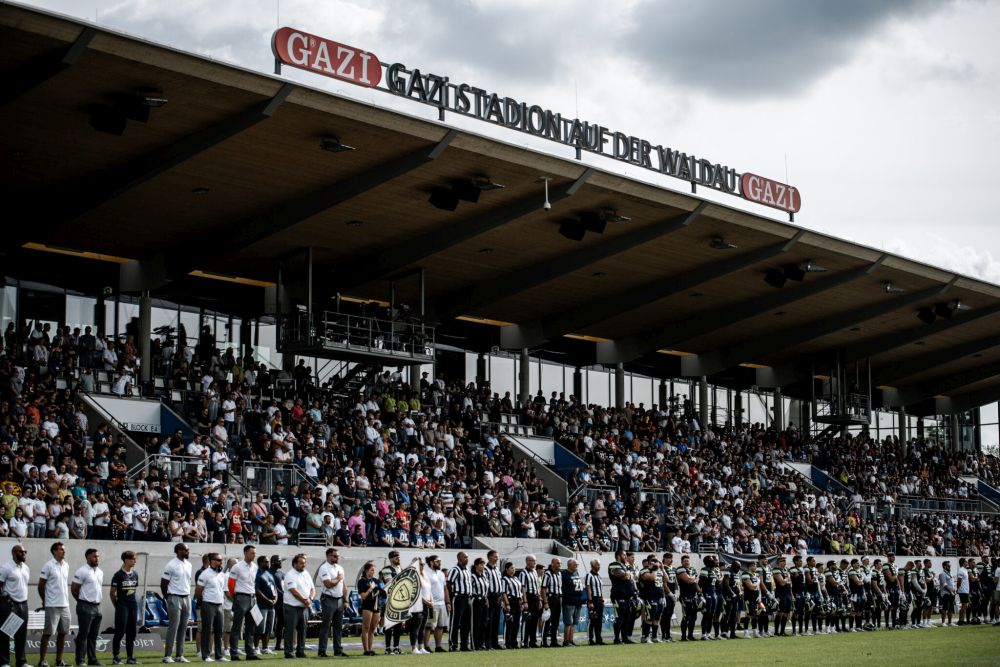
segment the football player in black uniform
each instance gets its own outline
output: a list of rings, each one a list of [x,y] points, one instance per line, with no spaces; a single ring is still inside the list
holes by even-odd
[[[887,556],[887,560],[882,567],[882,572],[885,585],[884,591],[888,600],[888,605],[885,613],[886,625],[887,630],[895,628],[898,620],[898,610],[900,602],[900,584],[898,580],[898,569],[895,563],[895,556],[891,553]]]
[[[614,644],[634,643],[626,634],[626,628],[630,631],[634,624],[634,616],[633,599],[636,593],[635,582],[632,577],[625,551],[619,550],[615,555],[615,561],[609,564],[608,572],[611,583],[611,598],[616,614],[614,626]]]
[[[711,638],[713,620],[716,616],[717,596],[716,592],[717,578],[716,561],[713,555],[704,556],[703,562],[704,566],[701,570],[699,578],[699,590],[704,597],[705,605],[702,611],[701,634],[701,640],[705,641]]]
[[[758,554],[757,575],[760,581],[760,590],[762,607],[758,616],[758,621],[757,628],[761,637],[770,637],[769,626],[769,616],[770,606],[775,604],[773,589],[772,572],[767,560],[767,555]]]
[[[775,616],[774,631],[775,636],[784,637],[788,636],[785,631],[789,617],[793,609],[792,585],[789,572],[786,568],[786,558],[783,556],[778,558],[775,569],[772,574],[774,593],[778,601],[777,612]]]
[[[876,629],[881,629],[882,625],[883,612],[887,611],[889,606],[885,575],[883,571],[883,565],[881,559],[876,559],[873,563],[872,577],[873,609],[873,616]],[[888,622],[885,629],[889,629]]]
[[[723,638],[727,636],[731,639],[737,639],[736,629],[739,622],[743,604],[742,593],[741,568],[738,561],[733,561],[728,569],[724,572],[721,584],[721,590],[724,596],[725,614],[722,622]]]
[[[807,604],[808,610],[806,618],[807,628],[805,634],[816,634],[820,632],[820,616],[822,611],[821,576],[814,557],[809,556],[807,560],[807,566],[805,572]],[[811,619],[812,631],[808,630],[808,624]]]
[[[791,583],[794,608],[792,618],[792,635],[798,634],[805,634],[807,630],[806,617],[806,574],[801,555],[795,555],[792,560],[792,566],[787,573]]]
[[[854,558],[850,562],[847,572],[849,596],[849,610],[848,628],[854,632],[863,631],[863,619],[866,601],[864,586],[864,580],[859,559]]]
[[[641,643],[659,643],[657,634],[663,609],[664,574],[655,556],[651,555],[643,561],[644,566],[639,573],[638,583],[639,595],[643,605],[642,628]]]
[[[694,630],[698,611],[696,597],[699,591],[697,573],[690,564],[690,557],[686,555],[681,558],[681,567],[677,569],[677,576],[680,593],[680,601],[683,612],[681,624],[682,641],[695,641]]]
[[[663,572],[664,578],[663,583],[664,603],[664,607],[660,617],[660,626],[662,640],[668,642],[673,642],[671,634],[671,624],[675,608],[675,604],[678,594],[678,587],[676,570],[673,566],[673,554],[669,552],[663,553]]]
[[[744,600],[744,608],[747,618],[747,623],[744,627],[743,638],[750,638],[749,626],[754,626],[753,637],[757,639],[761,637],[757,623],[758,616],[762,609],[761,594],[761,583],[756,571],[756,563],[750,562],[748,566],[748,570],[741,575],[741,584]]]

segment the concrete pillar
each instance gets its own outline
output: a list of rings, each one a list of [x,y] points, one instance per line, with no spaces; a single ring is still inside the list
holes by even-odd
[[[972,442],[975,452],[982,452],[981,422],[981,407],[978,407],[972,410],[973,424],[973,435]]]
[[[779,431],[785,429],[785,421],[783,397],[782,392],[780,387],[776,387],[773,394],[774,404],[774,425]]]
[[[625,375],[623,363],[618,363],[615,368],[615,380],[614,384],[615,390],[615,406],[620,409],[625,407]]]
[[[252,358],[253,354],[252,323],[249,318],[242,318],[240,325],[240,350],[239,354],[241,359]]]
[[[658,393],[658,405],[660,409],[665,411],[668,410],[669,404],[668,387],[666,379],[661,379],[660,381]]]
[[[488,367],[485,353],[479,353],[476,364],[476,376],[475,378],[476,386],[481,388],[485,386],[487,382],[487,371]]]
[[[734,397],[734,410],[733,408],[734,417],[733,421],[736,428],[742,428],[744,422],[743,407],[743,394],[741,390],[736,390]]]
[[[573,387],[572,392],[579,404],[584,405],[583,390],[583,372],[580,367],[576,367],[573,376]]]
[[[960,429],[960,413],[955,413],[950,416],[951,447],[953,451],[959,451],[962,445],[960,437],[961,430]]]
[[[419,396],[420,392],[420,382],[422,374],[421,370],[422,366],[420,364],[417,364],[409,366],[409,377],[411,390],[415,395]]]
[[[93,332],[95,336],[103,338],[105,334],[106,311],[105,298],[103,292],[98,295],[94,308],[94,327]],[[18,321],[15,315],[15,322]]]
[[[140,365],[140,379],[145,390],[146,383],[150,382],[152,370],[151,355],[151,336],[152,332],[151,325],[152,319],[151,315],[152,301],[149,291],[145,289],[140,296],[138,339],[137,344],[139,349]]]
[[[519,374],[519,399],[522,406],[526,404],[531,399],[530,388],[530,357],[528,348],[522,348],[520,353]]]
[[[902,448],[903,456],[906,456],[907,451],[908,429],[907,417],[905,407],[900,406],[898,413],[898,439]]]
[[[924,419],[922,416],[918,418],[916,427],[917,431],[916,436],[919,439],[923,439],[925,436],[925,428]]]
[[[706,429],[709,423],[709,416],[708,389],[707,376],[701,376],[698,387],[699,391],[699,398],[698,402],[699,410],[699,420],[703,430]]]

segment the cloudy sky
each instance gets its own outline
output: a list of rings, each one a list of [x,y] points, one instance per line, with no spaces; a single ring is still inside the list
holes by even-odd
[[[642,137],[733,166],[795,184],[804,198],[797,224],[1000,283],[1000,239],[991,154],[1000,154],[1000,3],[968,0],[575,0],[367,0],[19,0],[172,46],[263,72],[273,71],[269,37],[278,25],[294,27],[376,53],[383,62],[396,61]],[[314,86],[420,115],[429,113],[419,105],[287,68],[286,77]],[[601,158],[600,167],[684,191],[684,184]],[[565,148],[502,130],[501,139],[569,156]],[[465,126],[485,134],[497,129],[470,120]],[[725,204],[740,206],[740,200],[723,196]]]

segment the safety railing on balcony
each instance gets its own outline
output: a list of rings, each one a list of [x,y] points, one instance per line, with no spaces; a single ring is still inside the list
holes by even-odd
[[[328,311],[311,315],[305,311],[282,317],[281,341],[287,347],[307,347],[314,346],[340,350],[361,352],[409,360],[423,360],[434,359],[435,329],[420,322],[402,320],[392,321]]]

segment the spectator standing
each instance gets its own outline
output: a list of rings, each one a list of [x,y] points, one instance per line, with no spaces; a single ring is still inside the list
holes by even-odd
[[[122,566],[112,577],[110,592],[110,598],[115,610],[115,618],[114,633],[112,643],[113,661],[115,665],[121,664],[120,651],[120,643],[124,637],[127,659],[127,664],[133,665],[138,663],[134,656],[135,639],[138,622],[138,599],[136,593],[138,586],[138,575],[135,570],[136,560],[136,552],[128,550],[121,554]]]
[[[2,595],[0,595],[0,624],[6,623],[12,614],[17,616],[23,620],[14,635],[16,665],[20,667],[27,664],[26,653],[26,643],[28,612],[27,604],[30,569],[26,562],[26,550],[22,545],[16,544],[11,548],[12,559],[0,567],[0,584],[2,584]],[[6,633],[0,632],[0,656],[4,665],[10,665],[10,638]]]
[[[56,652],[57,664],[63,664],[64,645],[65,637],[70,628],[69,593],[69,567],[65,560],[65,545],[61,542],[54,542],[50,548],[52,558],[44,564],[39,574],[38,592],[45,612],[45,621],[39,648],[39,667],[49,667],[46,658],[49,637],[56,634]]]
[[[190,615],[190,607],[192,575],[192,566],[189,560],[189,550],[187,544],[179,543],[174,546],[175,557],[168,562],[164,569],[160,583],[161,592],[167,604],[169,622],[165,643],[165,654],[162,662],[169,664],[176,662],[186,663],[190,662],[184,655],[184,635]]]
[[[87,665],[99,666],[96,653],[96,644],[101,628],[102,616],[100,606],[103,599],[103,572],[99,567],[99,553],[97,549],[90,548],[85,551],[86,564],[80,567],[74,574],[71,588],[73,597],[77,600],[77,614],[79,627],[77,633],[75,662],[78,667],[84,665],[84,657]]]

